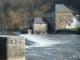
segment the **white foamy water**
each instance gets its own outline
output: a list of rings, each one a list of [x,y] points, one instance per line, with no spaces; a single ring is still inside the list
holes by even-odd
[[[61,43],[61,42],[49,40],[48,39],[38,35],[34,35],[26,34],[21,34],[18,32],[14,32],[15,34],[21,36],[26,37],[24,38],[34,42],[36,43],[32,45],[34,46],[26,46],[26,48],[33,47],[45,47],[50,46],[54,44],[58,44]],[[43,34],[43,36],[44,36],[44,35]]]
[[[55,41],[55,42],[51,40],[49,40],[45,38],[41,38],[40,36],[31,35],[25,34],[27,35],[21,35],[19,36],[23,36],[27,39],[36,43],[35,45],[31,46],[25,46],[28,47],[45,47],[50,46],[54,44],[59,44],[60,42]]]
[[[30,47],[48,47],[56,44],[64,44],[65,43],[66,44],[66,43],[73,43],[74,42],[76,43],[76,42],[79,42],[79,40],[76,40],[74,39],[75,37],[73,38],[74,35],[71,35],[71,38],[66,37],[66,35],[58,35],[58,36],[57,35],[39,35],[39,34],[36,34],[34,35],[34,34],[20,34],[20,32],[14,32],[17,35],[25,37],[25,39],[29,41],[35,42],[31,44],[30,46],[28,45],[25,48],[30,48]],[[65,37],[63,38],[63,36]],[[73,39],[71,40],[71,39]],[[68,35],[69,36],[69,35]],[[59,37],[58,37],[59,36]],[[77,38],[77,37],[76,37]],[[30,43],[30,42],[29,43]]]

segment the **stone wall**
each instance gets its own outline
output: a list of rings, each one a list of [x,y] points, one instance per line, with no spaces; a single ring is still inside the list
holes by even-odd
[[[71,23],[74,21],[72,20],[73,14],[71,13],[65,13],[67,12],[62,13],[56,12],[58,13],[46,13],[46,17],[48,21],[51,25],[53,29],[53,31],[55,31],[59,29],[66,29],[67,26],[71,26]]]
[[[47,33],[47,24],[34,24],[34,34],[39,33],[43,33],[41,34],[45,33],[43,34]]]
[[[25,60],[25,41],[24,37],[16,36],[8,36],[0,35],[0,60]]]
[[[55,30],[55,13],[46,13],[46,17],[53,30],[54,32]]]
[[[72,21],[72,17],[73,17],[72,13],[55,13],[55,20],[56,24],[55,22],[56,26],[56,28],[55,26],[56,30],[61,29],[66,29],[66,26],[71,26]]]

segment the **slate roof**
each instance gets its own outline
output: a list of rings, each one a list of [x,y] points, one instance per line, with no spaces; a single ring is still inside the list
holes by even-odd
[[[62,4],[54,4],[46,13],[59,12],[73,12],[71,10],[64,5]]]
[[[39,23],[43,24],[47,24],[46,23],[48,24],[48,22],[46,18],[36,18],[32,19],[32,20],[28,22],[27,26],[30,27],[34,24],[41,24]]]
[[[73,12],[71,10],[64,5],[62,4],[56,4],[55,12]]]
[[[43,24],[46,24],[47,22],[45,18],[35,18],[34,20],[34,24],[41,24],[39,23]]]

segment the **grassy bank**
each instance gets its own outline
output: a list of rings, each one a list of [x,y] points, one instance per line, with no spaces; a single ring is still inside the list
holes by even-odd
[[[56,33],[61,34],[80,34],[80,28],[72,28],[70,29],[60,29],[56,31]]]
[[[78,31],[80,29],[78,28],[72,28],[68,29],[58,29],[61,30],[65,30],[74,31]]]

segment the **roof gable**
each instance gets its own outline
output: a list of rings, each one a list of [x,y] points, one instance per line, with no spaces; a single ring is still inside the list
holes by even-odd
[[[64,5],[62,4],[54,4],[46,13],[59,12],[73,12],[71,10]]]
[[[35,18],[34,20],[34,24],[41,24],[39,23],[43,24],[46,24],[46,19],[42,18]]]
[[[55,7],[55,12],[73,12],[71,10],[64,5],[62,4],[56,4]]]

